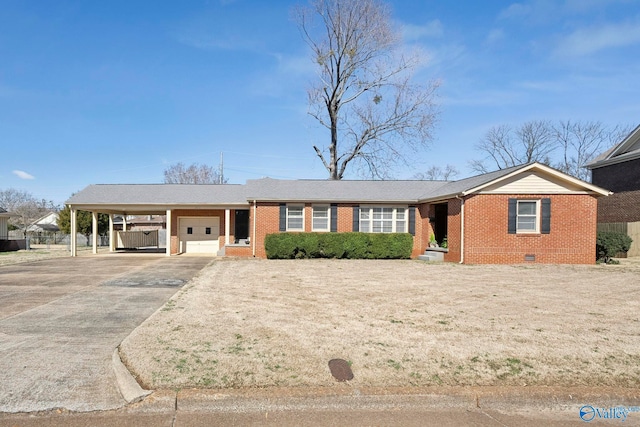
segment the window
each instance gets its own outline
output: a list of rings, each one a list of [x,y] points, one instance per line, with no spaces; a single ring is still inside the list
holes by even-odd
[[[193,228],[191,227],[187,227],[187,234],[191,235],[192,233],[193,235]]]
[[[300,205],[288,205],[286,215],[286,231],[304,231],[304,206]]]
[[[206,227],[205,230],[205,234],[210,235],[211,233],[211,227]]]
[[[312,231],[330,231],[330,209],[328,205],[320,205],[318,206],[314,205],[312,209]]]
[[[537,233],[538,231],[539,201],[534,200],[517,200],[517,212],[516,229],[517,233]]]
[[[406,208],[394,207],[361,207],[360,210],[359,232],[386,233],[402,233],[407,231]]]

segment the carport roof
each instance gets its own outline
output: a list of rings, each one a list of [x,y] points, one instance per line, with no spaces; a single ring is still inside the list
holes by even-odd
[[[72,196],[66,203],[70,205],[170,205],[228,205],[247,204],[247,199],[245,195],[246,186],[230,184],[224,185],[202,184],[97,184],[89,186]]]

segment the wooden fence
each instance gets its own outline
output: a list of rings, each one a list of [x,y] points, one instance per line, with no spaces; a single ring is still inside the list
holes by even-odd
[[[159,247],[158,230],[149,230],[145,231],[117,231],[116,249],[130,249],[156,246],[154,247]]]

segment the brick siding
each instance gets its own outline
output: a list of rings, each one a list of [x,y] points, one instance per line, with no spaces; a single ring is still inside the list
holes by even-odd
[[[640,190],[635,191],[630,191],[615,193],[609,196],[598,199],[598,214],[597,219],[598,223],[636,222],[640,220]]]
[[[535,255],[535,263],[595,264],[596,218],[597,200],[594,196],[584,195],[474,195],[465,200],[465,225],[464,262],[472,264],[490,263],[495,264],[532,262],[525,260],[525,255]],[[551,234],[508,234],[508,198],[529,199],[551,198]]]
[[[262,258],[266,258],[264,246],[265,235],[279,232],[279,203],[258,203],[257,205],[257,229],[255,238],[256,240],[256,257]],[[416,257],[424,252],[426,246],[423,239],[425,239],[423,230],[426,228],[426,241],[428,245],[428,239],[430,227],[428,224],[428,216],[424,215],[424,207],[416,207],[416,216],[414,244],[412,251],[412,257]],[[337,232],[349,232],[353,231],[353,207],[360,205],[356,203],[337,204]],[[304,209],[305,225],[304,232],[312,232],[312,208],[313,204],[307,202]],[[253,222],[251,225],[251,233],[253,233]]]

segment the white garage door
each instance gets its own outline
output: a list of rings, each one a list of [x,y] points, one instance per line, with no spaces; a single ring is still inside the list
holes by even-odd
[[[219,217],[181,217],[179,223],[180,251],[183,253],[216,253],[219,249]]]

